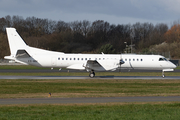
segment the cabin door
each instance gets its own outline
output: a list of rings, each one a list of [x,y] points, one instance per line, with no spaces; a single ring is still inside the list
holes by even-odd
[[[51,59],[51,64],[52,66],[56,66],[57,65],[57,61],[55,57]]]

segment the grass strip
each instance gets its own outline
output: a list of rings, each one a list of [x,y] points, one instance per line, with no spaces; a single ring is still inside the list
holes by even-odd
[[[0,119],[3,120],[14,120],[16,119],[21,120],[25,120],[40,119],[47,120],[52,119],[50,120],[55,120],[59,119],[64,120],[70,119],[71,120],[85,120],[83,119],[90,120],[99,119],[104,120],[102,119],[111,120],[171,120],[169,119],[178,120],[180,117],[180,103],[164,103],[152,104],[148,103],[144,104],[120,104],[116,103],[114,104],[108,103],[110,104],[89,104],[77,105],[79,104],[73,105],[26,105],[4,106],[0,106]]]
[[[0,80],[0,98],[22,98],[43,97],[48,97],[49,93],[52,93],[52,97],[98,97],[131,96],[167,96],[180,95],[180,81],[178,80],[105,80],[91,79],[87,79],[85,80]]]

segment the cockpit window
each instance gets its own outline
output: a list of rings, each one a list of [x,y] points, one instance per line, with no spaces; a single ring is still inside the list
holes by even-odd
[[[167,61],[167,59],[165,58],[159,58],[159,61]]]

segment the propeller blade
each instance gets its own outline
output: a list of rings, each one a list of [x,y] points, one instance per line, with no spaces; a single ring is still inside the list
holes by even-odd
[[[125,63],[122,58],[122,54],[120,55],[119,68],[119,72],[121,72],[121,65]]]

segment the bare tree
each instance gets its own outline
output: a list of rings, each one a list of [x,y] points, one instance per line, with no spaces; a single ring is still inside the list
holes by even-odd
[[[88,31],[89,33],[91,23],[89,21],[85,20],[83,20],[82,25],[82,31],[84,36],[87,37]]]

